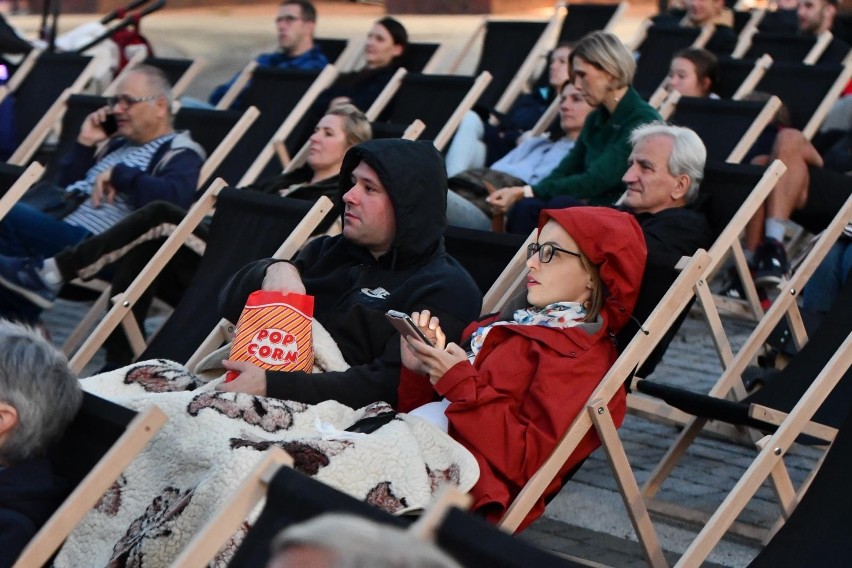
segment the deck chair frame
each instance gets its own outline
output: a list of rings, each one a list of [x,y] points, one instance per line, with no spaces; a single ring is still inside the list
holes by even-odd
[[[757,354],[773,329],[785,317],[789,323],[795,343],[800,347],[808,340],[796,300],[804,286],[841,233],[845,225],[852,217],[852,198],[850,198],[829,226],[821,235],[812,249],[791,279],[783,282],[778,286],[781,293],[753,331],[741,349],[732,357],[719,378],[707,394],[721,399],[731,394],[738,400],[745,396],[745,388],[742,382],[742,373]],[[708,419],[701,417],[691,417],[674,443],[651,473],[643,487],[643,495],[647,501],[652,499],[691,443],[700,433]],[[708,302],[701,298],[702,303],[707,310]]]
[[[327,65],[314,81],[272,136],[238,182],[237,186],[242,187],[253,183],[276,154],[274,141],[286,139],[309,109],[321,92],[330,86],[339,73],[334,65]]]
[[[200,568],[209,564],[214,558],[219,549],[231,536],[254,508],[265,497],[267,485],[280,467],[293,467],[293,458],[280,448],[273,446],[266,451],[265,455],[249,474],[241,485],[217,510],[212,517],[195,536],[170,566],[174,568]]]
[[[27,568],[46,565],[74,528],[93,507],[135,457],[166,422],[167,416],[153,404],[144,411],[139,412],[129,424],[122,435],[77,486],[34,537],[20,555],[13,568]]]
[[[775,433],[763,441],[761,450],[747,470],[701,530],[696,538],[687,549],[676,566],[697,566],[706,558],[738,515],[745,507],[763,483],[776,475],[778,466],[783,466],[783,458],[803,429],[803,425],[807,423],[852,363],[852,334],[849,334],[842,345],[817,377],[812,385],[783,422]]]
[[[833,39],[833,34],[827,30],[817,35],[814,44],[803,58],[802,62],[811,65],[816,63],[822,55]],[[755,34],[760,33],[756,27],[745,35],[741,34],[737,44],[732,54],[732,58],[741,58],[745,56],[751,48],[753,44]]]

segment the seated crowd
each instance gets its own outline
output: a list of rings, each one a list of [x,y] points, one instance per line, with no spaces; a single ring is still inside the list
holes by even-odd
[[[504,117],[480,108],[465,119],[472,132],[459,136],[446,161],[429,141],[375,139],[364,113],[404,61],[409,36],[399,21],[388,17],[375,22],[367,36],[362,69],[340,75],[306,113],[313,127],[305,166],[251,184],[242,189],[310,201],[329,196],[335,208],[292,260],[266,259],[247,264],[221,289],[218,314],[237,323],[251,293],[260,290],[311,295],[315,319],[327,330],[349,367],[338,372],[272,371],[248,361],[224,360],[233,380],[216,385],[217,390],[315,405],[332,400],[357,409],[379,401],[436,425],[475,457],[481,473],[472,491],[473,511],[496,523],[561,438],[615,360],[673,282],[679,260],[713,244],[714,235],[698,196],[708,155],[700,136],[690,129],[666,123],[632,86],[636,65],[631,53],[614,34],[595,30],[572,46],[560,44],[552,51],[548,85],[524,98]],[[109,277],[116,291],[127,287],[193,204],[205,154],[188,132],[174,131],[170,88],[161,71],[142,64],[126,75],[109,105],[87,116],[51,190],[77,200],[60,218],[21,202],[0,220],[0,317],[34,325],[71,280]],[[45,457],[80,405],[81,391],[61,355],[29,326],[0,320],[0,567],[8,566],[68,492]],[[758,284],[776,283],[790,271],[782,239],[789,219],[816,233],[825,228],[852,192],[848,154],[849,124],[840,140],[819,150],[796,129],[773,129],[771,151],[753,161],[782,160],[788,168],[747,233],[746,250]],[[464,267],[446,251],[443,234],[449,224],[485,229],[505,216],[507,232],[536,235],[527,249],[525,290],[493,314],[481,314],[482,293]],[[309,1],[283,0],[276,20],[279,50],[257,56],[257,65],[287,69],[320,69],[328,63],[313,35],[318,13]],[[675,53],[666,86],[686,96],[713,97],[719,69],[714,53],[694,47]],[[317,556],[327,562],[342,549],[323,545],[323,536],[338,530],[339,521],[328,519],[281,535],[271,566],[290,566]],[[176,305],[199,265],[199,252],[183,246],[133,312],[143,321],[155,294]],[[823,314],[852,267],[847,239],[838,243],[804,298]],[[583,440],[521,524],[521,529],[537,518],[574,469],[601,444],[594,432]],[[733,26],[733,16],[721,0],[688,0],[679,26]],[[129,365],[134,357],[122,332],[107,340],[107,367]],[[817,34],[831,19],[812,25],[809,5],[819,3],[833,17],[830,0],[799,0],[800,32]],[[374,529],[356,524],[339,530],[369,560]],[[560,102],[558,123],[541,137],[525,134],[557,96]],[[427,341],[399,334],[386,318],[388,309],[406,312]],[[617,426],[627,413],[625,388],[608,405]],[[408,551],[438,565],[454,565],[440,553],[426,548]],[[212,92],[209,102],[216,105],[236,78]],[[714,40],[730,52],[730,36],[718,31]],[[114,117],[118,131],[108,134],[107,116]],[[201,224],[194,236],[203,243],[207,227]]]

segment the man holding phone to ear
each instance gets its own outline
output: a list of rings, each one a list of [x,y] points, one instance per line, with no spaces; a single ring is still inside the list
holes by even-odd
[[[250,363],[225,361],[226,369],[240,374],[231,382],[221,385],[220,389],[315,404],[329,399],[357,408],[378,401],[396,402],[401,364],[398,332],[386,318],[388,309],[405,313],[425,309],[439,312],[446,333],[457,339],[468,319],[478,317],[482,296],[468,272],[444,250],[443,233],[446,226],[446,171],[443,160],[431,142],[388,139],[367,141],[348,150],[341,169],[339,194],[344,206],[342,235],[319,238],[306,245],[292,262],[262,260],[246,266],[227,283],[220,297],[220,312],[231,321],[237,321],[249,294],[259,289],[314,295],[314,316],[332,336],[350,368],[346,371],[317,373],[266,371]]]
[[[38,294],[33,294],[30,287],[18,284],[51,280],[51,273],[57,271],[40,260],[53,256],[65,247],[76,244],[109,228],[135,209],[152,201],[166,200],[188,209],[193,200],[201,166],[205,158],[203,149],[185,132],[174,132],[172,121],[170,85],[160,69],[142,65],[134,68],[123,80],[108,105],[89,115],[84,121],[74,147],[61,159],[57,180],[67,196],[80,196],[80,206],[60,219],[24,203],[17,203],[0,222],[0,254],[26,258],[0,271],[0,279],[11,291],[0,291],[0,312],[3,316],[32,321],[37,316]],[[31,301],[23,301],[19,294]]]

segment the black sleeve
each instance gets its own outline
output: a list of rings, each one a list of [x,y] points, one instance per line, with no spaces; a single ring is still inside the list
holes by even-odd
[[[274,259],[262,259],[246,265],[230,278],[221,291],[219,297],[219,314],[233,323],[237,322],[250,294],[260,289],[268,266],[277,262],[285,262]]]

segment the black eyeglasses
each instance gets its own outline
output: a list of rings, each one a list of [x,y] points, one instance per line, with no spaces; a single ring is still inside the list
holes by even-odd
[[[556,251],[566,253],[581,258],[579,253],[564,249],[551,244],[547,244],[531,243],[527,248],[527,259],[529,260],[534,254],[538,253],[539,259],[542,263],[549,263],[552,259]]]
[[[162,95],[152,95],[140,97],[134,97],[124,94],[107,97],[107,104],[111,107],[118,105],[124,108],[129,108],[136,104],[143,102],[152,101],[160,97]]]

